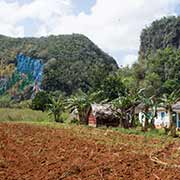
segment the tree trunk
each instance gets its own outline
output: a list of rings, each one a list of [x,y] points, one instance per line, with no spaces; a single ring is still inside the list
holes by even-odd
[[[151,123],[151,129],[154,130],[155,128],[154,116],[153,118],[152,116]]]
[[[80,124],[87,125],[88,125],[89,113],[89,112],[91,108],[87,108],[83,110],[84,111],[79,112],[79,116]]]
[[[176,121],[177,120],[173,119],[172,114],[173,113],[171,108],[169,108],[168,111],[169,120],[170,124],[170,134],[172,137],[176,137],[177,136],[176,133]]]
[[[128,129],[129,127],[129,118],[126,112],[125,115],[125,119],[124,124],[124,128]]]
[[[119,127],[122,128],[127,128],[125,129],[129,128],[129,126],[127,114],[125,111],[123,111],[120,116]]]
[[[148,120],[146,116],[145,121],[143,131],[146,132],[148,131]]]
[[[123,116],[120,116],[119,121],[119,127],[122,128],[123,128]]]
[[[54,115],[54,119],[56,123],[57,122],[57,118],[55,113]]]
[[[157,107],[155,105],[154,109],[155,108],[153,111],[153,114],[151,118],[152,118],[151,121],[151,128],[153,131],[156,127],[155,126],[155,120],[154,120],[157,116]]]
[[[136,120],[135,115],[135,108],[133,106],[131,113],[131,122],[130,127],[133,128],[136,126],[135,121]]]
[[[84,112],[80,112],[79,115],[80,124],[85,125],[87,124],[86,119]]]
[[[149,121],[147,117],[148,112],[149,108],[148,106],[146,107],[145,108],[145,118],[144,127],[142,124],[142,130],[145,132],[149,131],[148,130],[148,126],[149,122],[147,121]]]

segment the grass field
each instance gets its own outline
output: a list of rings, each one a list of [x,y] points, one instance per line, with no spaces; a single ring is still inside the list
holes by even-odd
[[[34,122],[48,122],[52,121],[52,118],[48,116],[48,113],[46,112],[36,111],[29,109],[20,109],[4,108],[0,108],[0,121],[20,121],[27,122],[25,121]]]
[[[69,126],[70,121],[69,121],[68,117],[69,117],[68,113],[64,113],[63,112],[62,117],[64,120],[64,124],[53,123],[53,117],[48,115],[48,112],[36,111],[29,109],[22,109],[4,108],[0,108],[0,122],[26,122],[39,124],[43,125],[56,126]],[[158,130],[150,131],[145,134],[142,132],[140,126],[139,128],[133,129],[114,128],[110,128],[114,131],[123,132],[121,133],[129,134],[142,135],[142,136],[159,137],[164,136],[164,130]],[[102,127],[101,129],[107,129],[106,127]]]

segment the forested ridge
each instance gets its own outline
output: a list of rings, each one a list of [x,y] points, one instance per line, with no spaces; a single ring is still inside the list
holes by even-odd
[[[104,78],[110,73],[116,71],[118,68],[116,61],[111,57],[105,53],[86,37],[77,33],[72,35],[65,35],[53,36],[37,38],[12,38],[0,35],[0,61],[2,66],[4,67],[10,64],[17,64],[16,56],[18,53],[22,53],[27,56],[33,58],[38,59],[42,59],[45,65],[44,67],[42,87],[45,90],[50,91],[54,91],[58,90],[63,92],[67,94],[71,94],[78,89],[81,89],[86,92],[98,84]]]

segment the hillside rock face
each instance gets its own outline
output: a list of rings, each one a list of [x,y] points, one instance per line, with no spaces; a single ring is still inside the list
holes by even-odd
[[[91,88],[95,87],[99,83],[109,74],[118,69],[116,61],[111,57],[100,49],[91,41],[86,37],[82,35],[76,34],[71,35],[67,35],[53,36],[37,38],[12,38],[4,36],[0,36],[0,85],[1,95],[5,92],[10,91],[14,88],[17,93],[22,93],[29,86],[33,87],[38,84],[45,90],[50,91],[62,91],[68,95],[72,93],[78,89],[81,89],[86,92]],[[19,74],[18,80],[12,83],[9,83],[16,74]],[[38,71],[38,64],[42,66]],[[24,83],[24,77],[27,81]],[[22,88],[22,82],[25,84]],[[39,71],[41,68],[42,72]],[[4,85],[6,86],[4,90]],[[36,79],[41,78],[38,80]]]
[[[159,49],[164,49],[167,47],[180,48],[180,17],[176,17],[172,16],[173,17],[165,17],[159,20],[154,21],[151,25],[143,30],[141,34],[140,41],[141,39],[140,49],[139,53],[141,58],[146,58],[149,54],[154,53]]]

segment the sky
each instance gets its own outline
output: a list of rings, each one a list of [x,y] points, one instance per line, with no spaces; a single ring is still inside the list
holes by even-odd
[[[140,34],[143,28],[149,26],[154,20],[159,19],[165,16],[179,15],[180,11],[180,0],[0,0],[0,34],[1,34],[13,37],[38,37],[51,35],[68,34],[77,33],[84,34],[100,47],[103,50],[115,58],[120,67],[121,65],[130,65],[136,61],[138,57],[138,51],[140,43]]]

